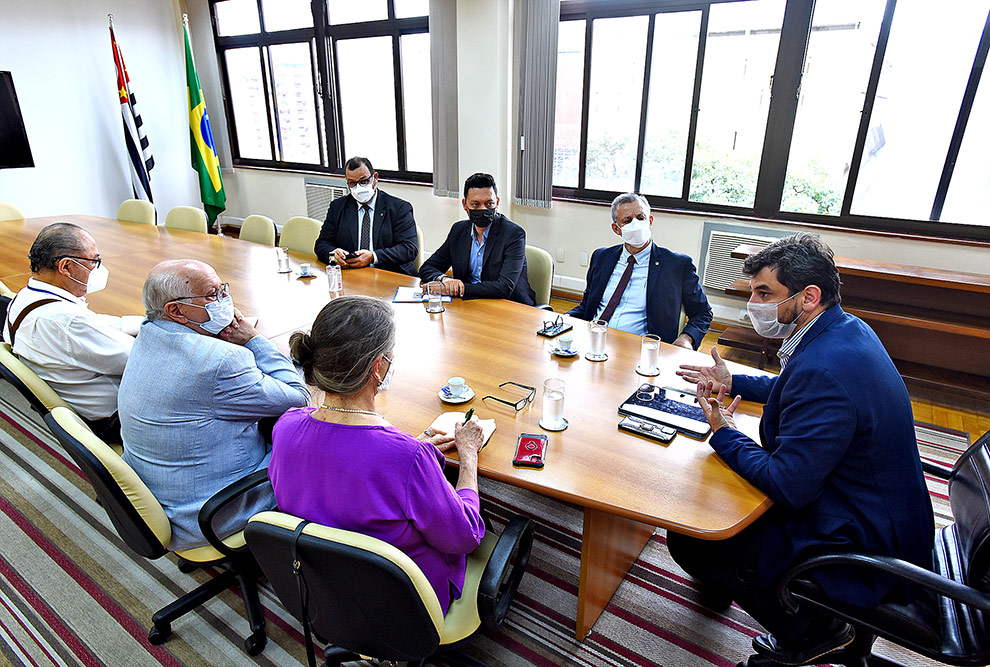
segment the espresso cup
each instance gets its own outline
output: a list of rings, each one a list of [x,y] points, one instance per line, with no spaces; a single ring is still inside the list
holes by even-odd
[[[448,381],[447,386],[451,394],[455,398],[461,398],[464,394],[466,390],[465,380],[461,377],[451,377]]]
[[[311,274],[311,263],[300,263],[300,274],[305,276]]]
[[[562,351],[568,352],[572,350],[573,340],[573,336],[570,334],[562,334],[557,338],[558,344],[558,349]]]

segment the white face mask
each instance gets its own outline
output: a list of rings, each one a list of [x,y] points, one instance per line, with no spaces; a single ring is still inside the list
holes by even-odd
[[[647,243],[651,238],[651,229],[649,221],[635,218],[621,228],[621,236],[624,242],[629,245],[635,247],[640,247]]]
[[[200,308],[204,308],[207,312],[210,319],[202,323],[197,323],[199,327],[211,334],[217,335],[234,320],[234,309],[232,298],[228,295],[216,301],[208,303],[204,306],[197,304],[188,303],[186,304]]]
[[[747,309],[756,332],[763,337],[773,339],[784,339],[791,335],[796,327],[796,321],[800,316],[800,310],[794,321],[787,323],[778,321],[778,307],[802,293],[798,292],[778,303],[759,303],[747,302]]]
[[[382,392],[388,390],[394,367],[393,361],[386,356],[382,358],[389,362],[389,367],[384,377],[379,382],[376,388],[376,392]]]
[[[370,183],[366,185],[357,185],[351,188],[350,189],[350,194],[359,203],[364,204],[368,202],[373,198],[375,191],[375,186]]]
[[[89,269],[89,275],[86,284],[74,278],[70,275],[69,278],[80,284],[85,284],[87,288],[87,294],[91,294],[100,291],[106,287],[108,280],[109,272],[106,266],[101,265],[93,269]],[[85,269],[87,268],[75,259],[69,258],[69,259]]]

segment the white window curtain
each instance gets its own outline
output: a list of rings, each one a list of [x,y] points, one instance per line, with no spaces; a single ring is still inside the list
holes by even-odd
[[[514,204],[551,209],[552,187],[558,30],[561,0],[520,0],[516,26],[519,36],[519,54],[518,134],[516,153],[516,182]]]
[[[429,0],[429,22],[431,53],[433,145],[433,188],[435,196],[460,198],[458,155],[457,56],[456,3],[452,0]]]

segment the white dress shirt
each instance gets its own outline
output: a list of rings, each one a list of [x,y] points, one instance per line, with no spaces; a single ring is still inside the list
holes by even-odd
[[[630,279],[608,324],[610,328],[621,330],[640,335],[648,333],[646,291],[649,274],[649,266],[653,246],[652,242],[634,255],[635,263]],[[610,279],[603,293],[601,302],[596,312],[596,317],[600,317],[614,293],[627,266],[630,253],[627,248],[623,247]]]
[[[357,232],[356,237],[360,246],[361,234],[361,227],[364,214],[364,205],[369,207],[368,213],[370,218],[369,233],[369,246],[367,249],[372,252],[373,258],[371,266],[377,265],[377,255],[374,250],[374,232],[375,210],[378,192],[376,187],[374,196],[365,205],[358,202],[357,219]]]
[[[55,298],[56,302],[41,306],[28,313],[16,331],[13,352],[64,400],[85,419],[92,421],[110,416],[117,411],[117,394],[120,380],[135,338],[123,332],[142,319],[136,316],[124,318],[92,313],[84,300],[56,286],[31,278],[26,287],[20,290],[9,305],[8,314],[3,326],[4,341],[10,342],[9,328],[24,308],[37,301]]]

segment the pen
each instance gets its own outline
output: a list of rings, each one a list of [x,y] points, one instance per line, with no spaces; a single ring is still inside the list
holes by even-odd
[[[468,423],[466,422],[469,421],[472,416],[474,412],[474,408],[471,408],[465,415],[464,423]]]

